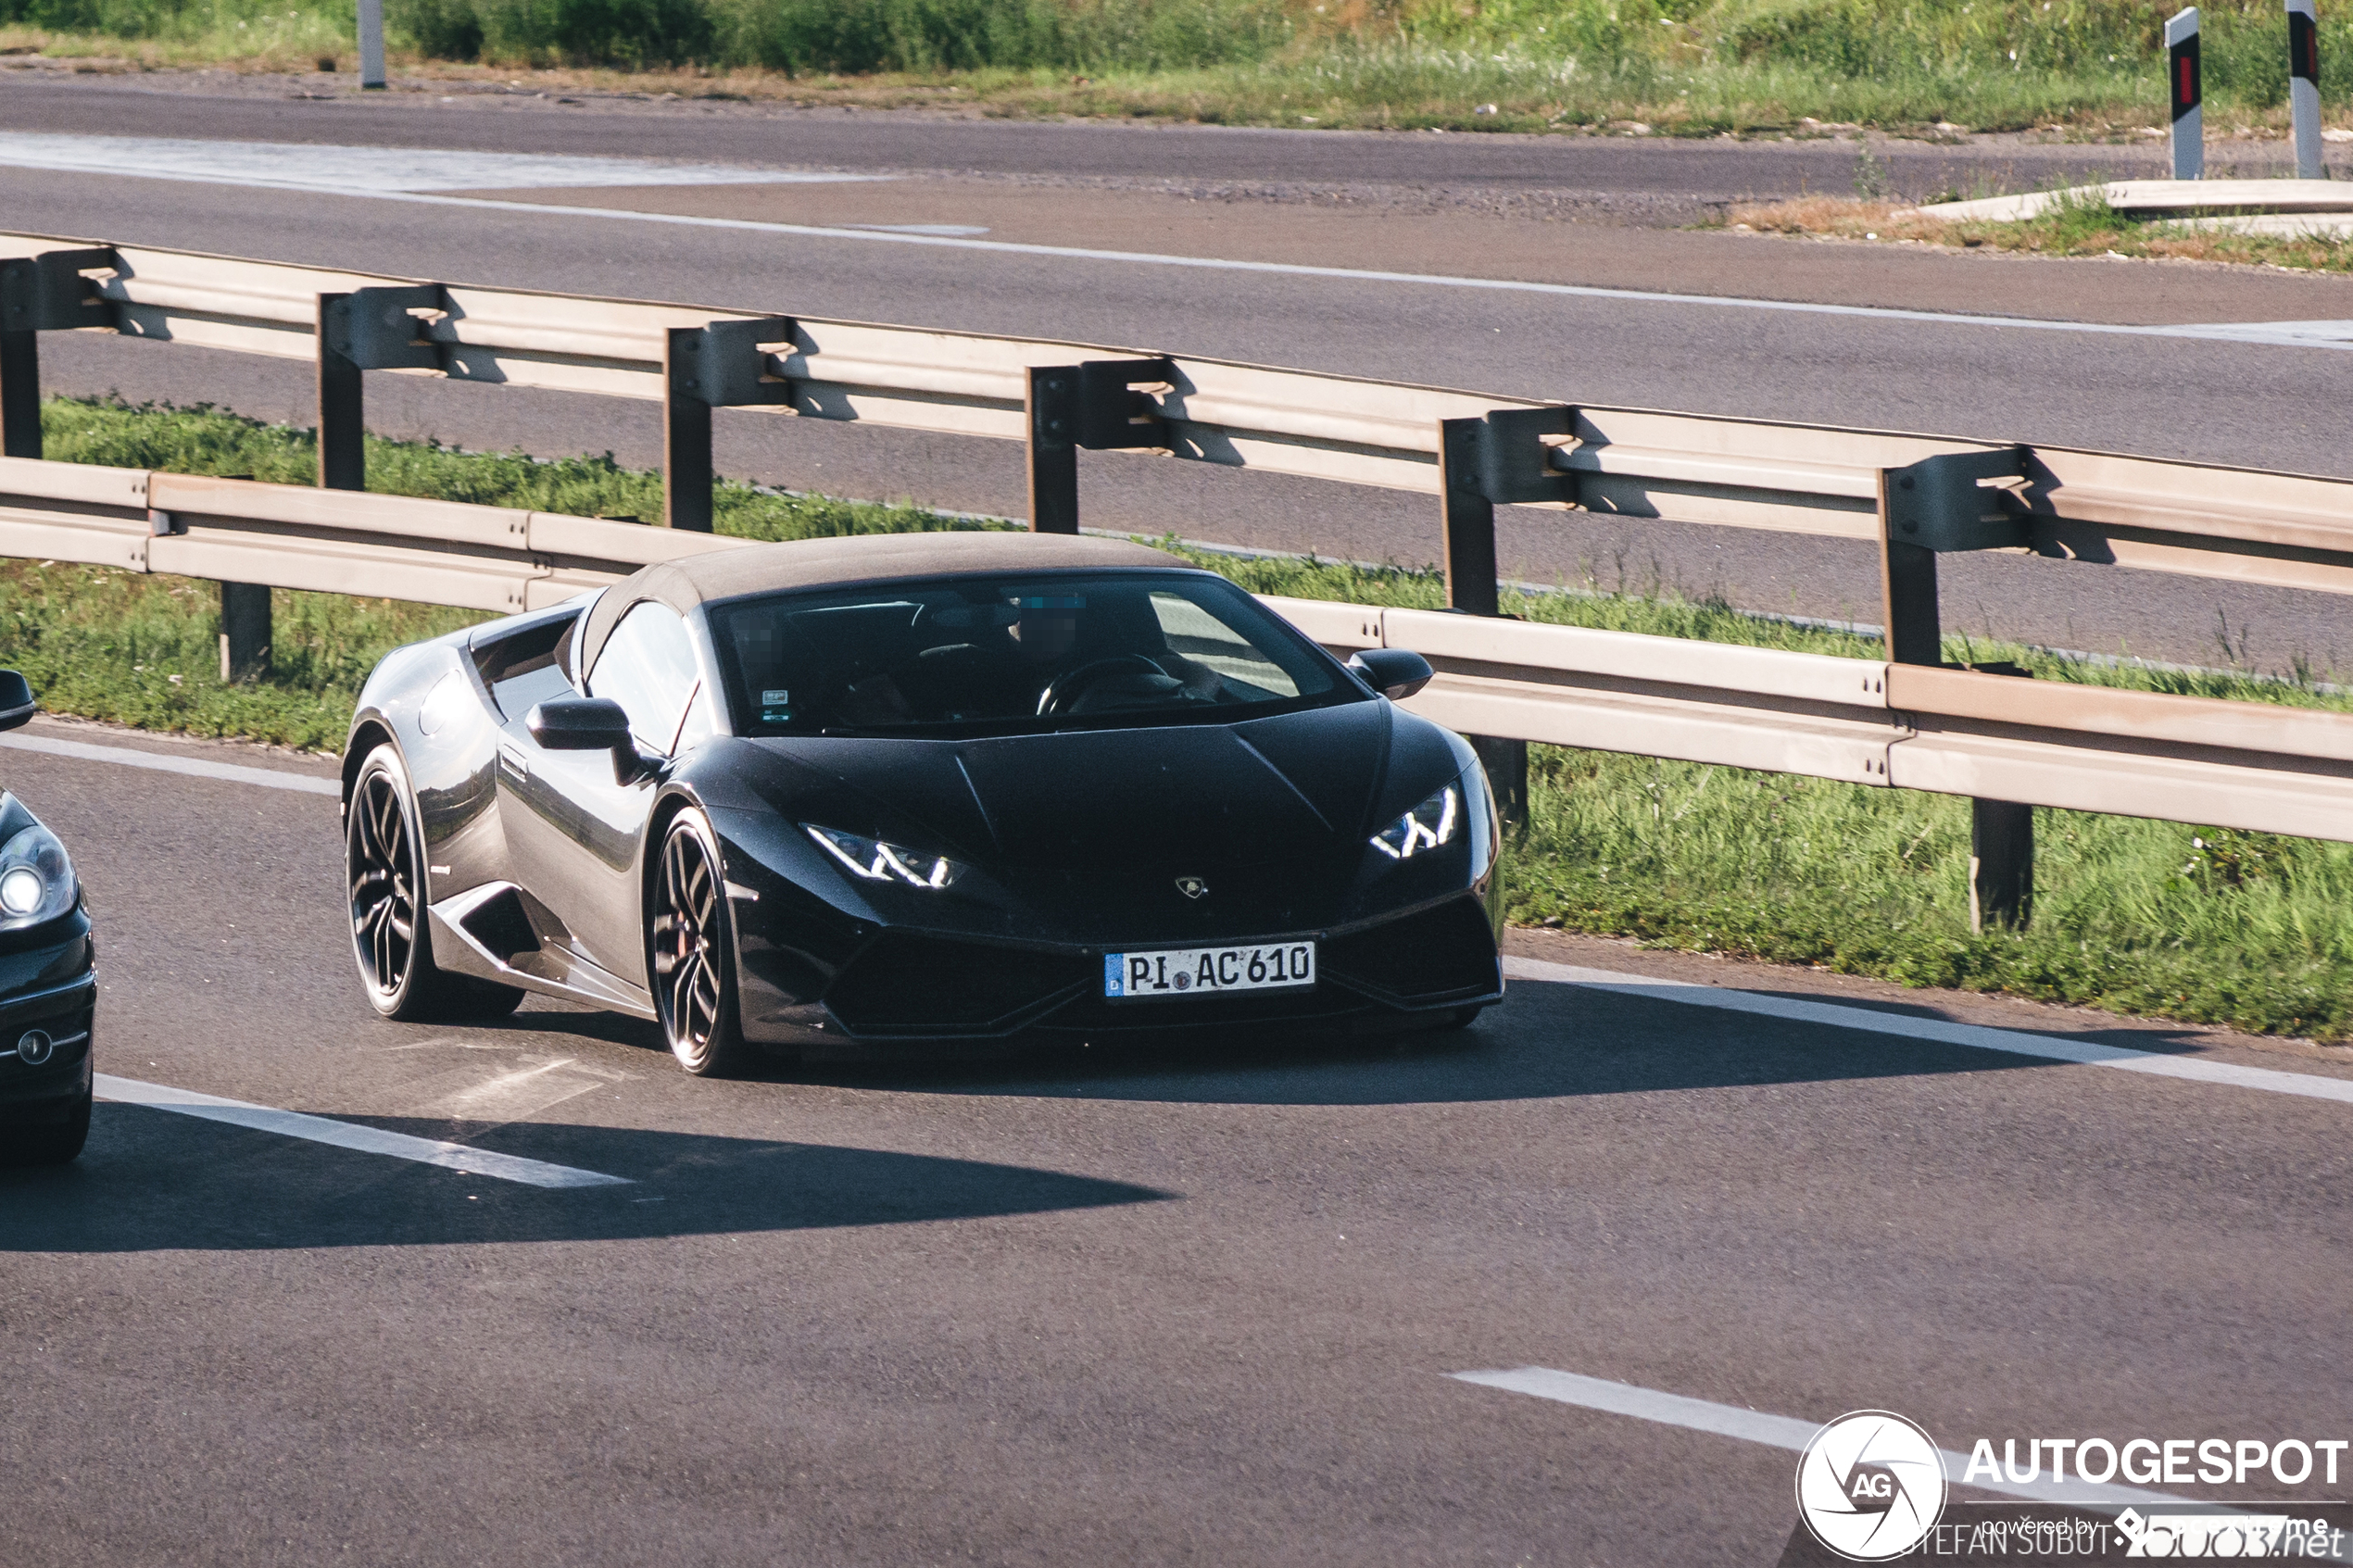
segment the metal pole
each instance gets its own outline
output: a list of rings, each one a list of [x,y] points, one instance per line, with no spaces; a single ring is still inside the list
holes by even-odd
[[[1475,615],[1492,616],[1498,612],[1499,601],[1494,503],[1478,487],[1480,445],[1486,420],[1473,418],[1441,420],[1441,472],[1443,494],[1442,538],[1448,606]]]
[[[1939,477],[1919,471],[1881,470],[1879,483],[1882,567],[1883,613],[1887,656],[1892,662],[1943,667],[1936,551],[1898,538],[1890,484],[1936,484]],[[1999,800],[1971,799],[1970,914],[1972,932],[1982,933],[1989,923],[2024,930],[2031,914],[2033,847],[2032,806]],[[1908,508],[1909,514],[1940,509],[1923,496]],[[1975,493],[1977,480],[1965,474],[1944,482],[1964,484]],[[2023,675],[2023,670],[2005,665],[1998,672]]]
[[[0,456],[36,458],[43,457],[43,438],[40,419],[40,383],[36,331],[0,330]]]
[[[1991,925],[2023,931],[2030,922],[2033,891],[2033,809],[2031,805],[2004,801],[1971,799],[1970,912],[1972,932],[1982,934]]]
[[[364,386],[361,366],[335,345],[329,320],[330,312],[349,295],[321,293],[317,299],[315,339],[317,367],[319,486],[353,492],[364,489]]]
[[[2171,147],[2172,179],[2183,181],[2203,179],[2203,160],[2198,9],[2191,6],[2170,19],[2165,27],[2171,113]]]
[[[1478,485],[1487,420],[1474,418],[1441,420],[1440,433],[1444,568],[1449,608],[1491,618],[1500,612],[1494,504]],[[1529,789],[1528,744],[1521,739],[1467,735],[1490,780],[1500,817],[1515,827],[1527,822]]]
[[[664,422],[664,506],[666,524],[671,528],[709,533],[713,531],[711,405],[702,396],[704,368],[701,361],[706,334],[702,328],[673,328],[666,331]]]
[[[383,90],[386,85],[382,0],[358,0],[358,24],[360,85],[363,90]]]
[[[270,666],[272,643],[271,590],[266,585],[221,582],[219,643],[222,682],[234,683],[265,674]]]
[[[2298,179],[2325,179],[2320,106],[2317,25],[2314,0],[2285,0],[2290,67],[2290,106]]]
[[[1028,367],[1026,380],[1026,445],[1030,520],[1033,532],[1074,535],[1079,533],[1076,441],[1080,374],[1076,367]]]

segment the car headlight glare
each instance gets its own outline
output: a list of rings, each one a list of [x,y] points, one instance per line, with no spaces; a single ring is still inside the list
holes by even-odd
[[[1461,796],[1457,786],[1450,784],[1434,793],[1371,837],[1369,846],[1393,860],[1401,860],[1450,843],[1460,830],[1462,819]]]
[[[863,881],[892,882],[932,890],[949,888],[966,868],[943,857],[931,855],[881,840],[814,825],[805,825],[807,834],[856,877]]]
[[[78,884],[65,847],[48,829],[36,824],[21,830],[0,847],[0,929],[12,929],[44,922],[69,911],[78,898]]]

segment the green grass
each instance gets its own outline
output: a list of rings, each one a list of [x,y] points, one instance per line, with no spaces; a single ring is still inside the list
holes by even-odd
[[[1930,985],[1996,991],[2253,1030],[2342,1039],[2353,1032],[2353,847],[2064,811],[2038,811],[2037,906],[2029,932],[1971,935],[1967,916],[1968,804],[1960,799],[1590,751],[1533,747],[1531,822],[1512,852],[1510,908],[1516,922]],[[77,565],[0,563],[0,659],[25,670],[49,709],[151,727],[333,749],[341,743],[359,682],[389,647],[483,619],[462,611],[327,595],[277,594],[274,664],[268,677],[231,687],[218,681],[212,585]],[[307,483],[315,461],[308,433],[201,409],[54,400],[44,411],[53,458]],[[658,481],[599,458],[550,463],[398,443],[371,443],[373,488],[609,516],[655,514]],[[1534,621],[1873,659],[1878,640],[1746,614],[1723,605],[1607,592],[1584,590],[1508,595],[1505,609]],[[2017,659],[2045,679],[2349,710],[2353,700],[2303,671],[2291,680],[2092,661],[1953,638],[1954,657]],[[1257,593],[1415,608],[1442,605],[1442,581],[1430,571],[1191,551],[1160,541]],[[770,539],[975,525],[922,510],[774,495],[726,484],[717,493],[721,531]]]
[[[2242,233],[2199,227],[2191,220],[2143,220],[2114,210],[2103,187],[2095,184],[2059,193],[2059,198],[2036,217],[2020,220],[1946,220],[1890,200],[1815,196],[1779,202],[1734,206],[1716,220],[1717,225],[1781,232],[1830,234],[1886,244],[1915,242],[1966,248],[1985,247],[2040,255],[2192,259],[2324,272],[2353,272],[2353,239],[2331,233]]]
[[[1667,134],[1801,129],[1804,119],[1914,129],[1951,121],[1987,131],[2061,124],[2102,134],[2162,123],[2161,7],[2133,0],[390,0],[391,40],[410,65],[671,73],[659,83],[693,93],[698,73],[731,72],[728,94],[920,102],[952,94],[1000,111],[1170,116],[1234,122],[1521,130],[1636,123]],[[107,52],[161,63],[229,60],[306,69],[322,55],[348,66],[354,21],[347,0],[0,0],[0,31],[57,56]],[[2211,129],[2279,122],[2286,91],[2283,19],[2275,0],[2221,0],[2203,6],[2207,107]],[[2321,21],[2324,100],[2353,94],[2353,19],[2327,13]]]

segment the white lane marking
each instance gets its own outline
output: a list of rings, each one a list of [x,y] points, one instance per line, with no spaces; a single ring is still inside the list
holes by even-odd
[[[1288,276],[1700,307],[1791,313],[1937,325],[2234,343],[2277,347],[2353,350],[2353,343],[2331,336],[2280,332],[2272,323],[2116,324],[1653,291],[1043,245],[845,225],[814,225],[437,194],[425,192],[338,187],[333,195],[531,215],[582,218],[824,239],[959,248],[1002,254],[1120,264]],[[320,191],[321,186],[283,178],[242,178],[117,167],[87,171],[124,178],[226,183],[251,188]]]
[[[334,780],[192,758],[185,758],[19,734],[0,735],[0,747],[82,760],[107,762],[287,790],[340,797],[340,784]]]
[[[983,235],[990,231],[985,226],[939,223],[928,224],[846,223],[837,226],[846,229],[873,231],[882,232],[956,237],[970,237]]]
[[[1508,1371],[1474,1371],[1446,1374],[1457,1380],[1532,1396],[1588,1409],[1802,1452],[1821,1424],[1531,1365]],[[2123,1508],[2184,1504],[2190,1499],[2127,1486],[2076,1481],[2058,1484],[2045,1479],[2015,1484],[2004,1478],[1964,1480],[1968,1457],[1946,1449],[1937,1450],[1948,1482],[2040,1501],[2118,1511]]]
[[[2353,1104],[2353,1080],[2173,1056],[2045,1035],[1887,1012],[1827,1002],[1805,1001],[1705,985],[1506,956],[1504,972],[1511,978],[1560,983],[1651,999],[1742,1012],[1787,1021],[1874,1033],[2186,1080]]]
[[[0,132],[0,165],[52,170],[107,174],[134,170],[161,177],[337,191],[348,194],[526,188],[868,182],[891,177],[866,174],[795,172],[735,166],[662,162],[650,159],[573,155],[529,155],[457,150]]]
[[[577,1188],[633,1184],[630,1179],[483,1149],[106,1074],[96,1074],[96,1094],[106,1099],[182,1114],[349,1149],[376,1154],[544,1188]]]

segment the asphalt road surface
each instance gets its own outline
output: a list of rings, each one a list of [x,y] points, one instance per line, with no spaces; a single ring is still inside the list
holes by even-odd
[[[1247,1044],[1190,1055],[1080,1052],[1021,1064],[688,1079],[644,1026],[537,1001],[495,1027],[415,1027],[379,1022],[358,993],[342,923],[333,796],[121,764],[125,753],[315,784],[333,764],[41,721],[33,744],[103,745],[107,760],[0,748],[0,775],[72,846],[101,933],[100,1071],[133,1099],[164,1086],[622,1179],[553,1189],[135,1104],[101,1103],[83,1159],[62,1172],[0,1174],[0,1450],[8,1454],[0,1558],[34,1565],[849,1563],[1771,1564],[1794,1532],[1791,1452],[1701,1429],[1671,1397],[1810,1424],[1858,1408],[1893,1408],[1963,1454],[1982,1436],[2334,1438],[2345,1432],[2353,1065],[2334,1052],[1525,935],[1507,1001],[1465,1035],[1363,1049]],[[1451,1375],[1529,1367],[1618,1385],[1619,1415]],[[1938,1018],[1986,1025],[1993,1049],[1933,1039]],[[2278,1497],[2259,1477],[2246,1487],[2169,1487],[2208,1501]],[[2127,1069],[2050,1060],[2108,1044]]]
[[[2353,281],[2203,268],[1939,255],[1667,228],[1642,193],[1674,203],[1790,193],[1854,169],[1857,147],[1115,128],[602,102],[573,107],[486,95],[300,102],[173,79],[171,91],[11,76],[0,82],[0,132],[283,142],[325,149],[367,145],[662,158],[891,177],[847,183],[502,189],[400,198],[222,183],[13,167],[0,155],[0,201],[11,227],[471,281],[1078,339],[1547,397],[2036,442],[2325,473],[2352,473],[2339,430]],[[2353,666],[2342,605],[2329,597],[1981,556],[1947,563],[1947,625],[2048,645],[2208,664]],[[1875,623],[1879,585],[1871,551],[1844,543],[1515,509],[1503,524],[1505,571],[1533,579],[1722,596],[1750,608]],[[1081,473],[1088,524],[1355,558],[1428,562],[1437,553],[1436,508],[1426,499],[1090,453]],[[797,487],[1015,516],[1024,509],[1018,451],[1011,445],[734,414],[720,419],[721,470]],[[473,446],[656,459],[656,408],[379,376],[371,383],[374,428]],[[310,419],[305,368],[82,333],[44,343],[46,383],[57,391],[215,402],[268,418]],[[2138,173],[2139,148],[1887,147],[1923,183],[1937,158],[2011,176],[2076,157]],[[1126,259],[1128,256],[1320,264],[1646,295],[1363,281]],[[986,232],[1051,254],[963,249],[953,236],[883,232],[910,225]],[[1987,317],[2136,330],[2091,332],[1989,323]],[[2181,334],[2218,323],[2256,324],[2229,338]],[[2331,323],[2317,340],[2264,324]],[[677,227],[675,216],[718,217],[736,227]],[[271,155],[299,178],[302,153]]]

